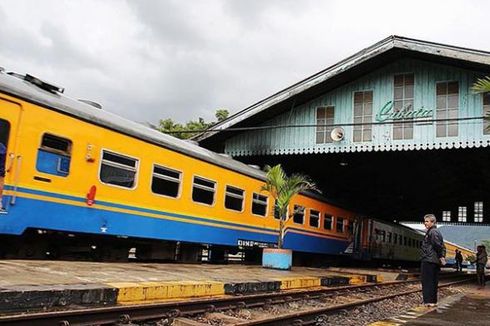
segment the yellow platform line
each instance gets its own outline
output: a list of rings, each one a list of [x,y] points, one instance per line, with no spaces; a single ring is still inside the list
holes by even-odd
[[[284,278],[280,278],[276,279],[281,282],[281,286],[280,289],[283,290],[302,288],[314,287],[318,287],[321,286],[321,278],[317,277],[286,277]]]
[[[207,281],[203,282],[193,281],[181,281],[177,282],[123,282],[107,283],[106,285],[119,289],[117,299],[117,303],[129,303],[155,301],[169,299],[174,299],[209,296],[224,295],[224,283],[220,282]]]
[[[348,276],[345,276],[349,278],[349,284],[352,285],[358,285],[362,284],[367,283],[367,276],[363,275],[352,275]]]

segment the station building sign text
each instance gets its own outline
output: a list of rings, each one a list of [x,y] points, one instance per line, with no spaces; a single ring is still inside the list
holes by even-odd
[[[376,121],[381,122],[392,120],[418,119],[423,118],[431,118],[433,115],[433,110],[427,109],[423,107],[417,110],[413,109],[411,104],[407,105],[398,111],[395,111],[393,101],[388,101],[381,109],[376,116]]]

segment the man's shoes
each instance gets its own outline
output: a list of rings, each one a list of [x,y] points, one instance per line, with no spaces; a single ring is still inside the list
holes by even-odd
[[[424,305],[427,307],[435,307],[438,305],[435,303],[429,303]]]
[[[0,214],[7,214],[7,212],[4,208],[0,208]]]

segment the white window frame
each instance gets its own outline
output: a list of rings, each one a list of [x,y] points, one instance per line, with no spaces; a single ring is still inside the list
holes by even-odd
[[[306,207],[298,204],[294,204],[293,209],[293,214],[292,219],[293,224],[301,225],[305,225],[306,209]],[[298,223],[294,221],[294,216],[296,213],[296,207],[300,207],[303,208],[303,214],[302,223]]]
[[[331,125],[335,124],[335,106],[333,105],[322,105],[324,106],[320,106],[316,107],[315,114],[316,129],[315,130],[315,144],[318,145],[325,144],[329,144],[333,143],[333,139],[331,137],[331,133],[334,128],[333,126],[325,126],[327,125]],[[325,122],[324,123],[320,125],[318,122],[318,110],[320,109],[324,109],[325,111],[325,119],[324,117]],[[332,109],[333,113],[333,118],[329,119],[328,117],[327,119],[327,113],[328,109]],[[319,142],[317,141],[317,137],[318,133],[323,133],[323,142]],[[325,129],[322,131],[318,131],[319,126]],[[332,120],[331,123],[327,120]]]
[[[445,222],[451,222],[451,211],[449,210],[444,210],[446,211],[442,211],[442,221]]]
[[[126,190],[135,190],[137,187],[139,179],[139,159],[135,157],[105,148],[102,148],[100,154],[100,162],[98,172],[98,181],[102,184],[113,187]],[[115,155],[120,156],[131,159],[135,159],[136,163],[134,168],[126,166],[123,164],[112,162],[107,165],[128,170],[134,169],[135,175],[134,185],[132,188],[126,187],[104,182],[101,179],[101,173],[102,165],[105,161],[103,158],[104,151]]]
[[[393,112],[395,112],[395,88],[401,86],[395,86],[395,77],[399,76],[403,76],[404,83],[402,87],[403,91],[403,96],[401,100],[403,104],[411,99],[412,103],[412,111],[416,110],[414,109],[415,96],[415,73],[411,72],[405,72],[401,73],[397,73],[393,74],[393,81],[392,86],[393,84]],[[397,121],[394,121],[392,128],[392,139],[395,141],[408,141],[414,139],[415,130],[415,123],[412,121],[411,123],[402,121],[402,122],[397,124]],[[405,87],[408,85],[405,85],[405,75],[413,75],[413,98],[405,98]],[[408,138],[405,138],[405,130],[407,126],[411,126],[412,130],[412,137]],[[402,136],[401,138],[395,138],[395,127],[400,125]]]
[[[346,218],[344,217],[336,217],[335,230],[338,233],[343,233],[341,234],[345,233],[345,222]],[[340,232],[337,228],[338,224],[338,219],[342,219],[342,229]]]
[[[374,93],[375,95],[374,89],[365,89],[363,90],[358,90],[352,91],[351,95],[352,101],[352,122],[355,123],[355,94],[361,92],[365,93],[366,92],[371,92],[372,94],[372,103],[371,101],[372,106],[371,119],[370,121],[364,121],[364,114],[362,115],[362,119],[361,123],[368,123],[372,124],[368,127],[371,129],[371,137],[369,140],[365,141],[363,139],[364,129],[367,126],[363,125],[360,126],[361,130],[361,140],[356,142],[354,137],[356,125],[352,126],[352,143],[355,144],[368,143],[372,143],[373,141],[373,118],[375,117],[374,110]],[[364,101],[363,103],[363,113],[364,111]]]
[[[201,205],[210,207],[214,207],[216,203],[217,191],[218,186],[217,181],[214,180],[200,175],[193,175],[191,188],[191,200],[193,203]],[[213,202],[212,204],[208,204],[196,201],[193,198],[194,189],[195,185],[195,179],[196,177],[204,180],[210,182],[214,183],[213,194]],[[198,185],[196,187],[204,190],[209,190],[206,186]]]
[[[171,199],[180,199],[182,194],[183,175],[183,171],[156,163],[153,163],[152,168],[151,180],[150,187],[150,192],[154,195]],[[152,190],[153,183],[153,179],[156,173],[154,172],[155,168],[155,167],[172,171],[173,172],[179,173],[179,178],[178,180],[179,184],[178,189],[178,193],[177,197],[174,197],[162,194],[156,193]],[[156,177],[159,178],[164,179],[170,181],[175,181],[175,179],[171,177],[157,174],[161,177]]]
[[[318,210],[313,209],[309,209],[309,227],[316,228],[316,229],[320,229],[321,223],[320,219],[321,215],[321,212]],[[316,226],[312,226],[311,224],[311,220],[312,212],[316,212],[318,214],[317,217],[318,221],[318,225]]]
[[[333,214],[327,213],[323,213],[323,220],[322,222],[323,226],[323,230],[330,231],[335,231],[334,227],[335,225],[335,216]],[[325,228],[325,219],[327,215],[331,218],[330,227],[329,229]]]
[[[459,206],[458,209],[458,222],[466,223],[467,221],[467,207],[465,206]]]
[[[245,190],[237,186],[226,184],[225,187],[225,195],[223,203],[223,207],[227,210],[231,211],[235,213],[242,213],[244,212],[245,202],[246,195]],[[229,208],[226,207],[226,198],[228,195],[227,187],[236,188],[234,189],[240,190],[244,193],[243,194],[241,197],[242,200],[241,205],[241,210],[236,210]],[[241,196],[231,193],[229,196],[231,197],[238,198]]]
[[[251,208],[251,214],[259,217],[264,218],[268,216],[269,206],[269,197],[265,195],[261,195],[260,193],[252,192],[252,200],[250,210]],[[265,197],[265,215],[261,215],[253,213],[253,206],[254,202],[264,203],[259,200],[254,198],[255,195]]]
[[[456,138],[460,136],[460,126],[457,120],[454,122],[447,121],[443,122],[435,122],[434,125],[435,125],[434,134],[436,139],[449,138]],[[435,101],[436,99],[435,108],[435,118],[437,121],[437,110],[438,112],[437,103],[437,97],[440,95],[437,95],[437,85],[440,84],[445,83],[447,88],[448,84],[454,82],[458,83],[458,104],[457,113],[458,113],[456,118],[459,118],[461,114],[461,94],[462,96],[461,89],[461,82],[457,80],[442,80],[440,81],[436,81],[435,86]],[[437,127],[438,123],[444,123],[445,127],[445,136],[437,136]],[[457,128],[457,136],[448,136],[449,130],[449,124],[456,124]],[[448,113],[448,104],[447,102],[449,94],[446,92],[445,97],[446,95],[446,113]],[[448,119],[448,117],[445,118]]]
[[[483,201],[476,201],[474,204],[474,222],[477,223],[482,223],[483,221]]]

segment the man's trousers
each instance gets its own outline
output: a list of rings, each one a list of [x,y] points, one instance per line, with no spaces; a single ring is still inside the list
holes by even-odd
[[[439,264],[427,262],[421,262],[421,277],[423,297],[423,303],[426,304],[437,303],[438,280],[440,268]]]

